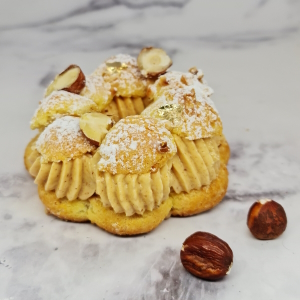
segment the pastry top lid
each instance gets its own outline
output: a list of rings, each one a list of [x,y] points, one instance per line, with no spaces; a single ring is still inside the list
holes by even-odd
[[[112,89],[111,85],[109,82],[105,82],[103,76],[91,75],[86,77],[86,81],[84,89],[81,91],[81,95],[88,98],[92,99],[97,105],[100,110],[103,110],[111,101],[115,93]]]
[[[103,76],[104,80],[110,83],[116,93],[116,96],[129,97],[133,96],[140,97],[144,97],[147,92],[147,87],[150,81],[143,77],[138,67],[136,58],[126,54],[119,54],[109,58],[94,71],[93,75]]]
[[[150,172],[154,172],[166,164],[169,159],[174,156],[177,150],[173,136],[165,127],[163,123],[156,119],[140,116],[130,116],[121,120],[109,131],[98,150],[100,154],[101,158],[98,164],[98,170],[104,172],[108,172],[112,174],[141,174]]]
[[[197,70],[197,74],[177,72],[173,71],[160,76],[153,85],[149,86],[148,96],[155,101],[143,111],[141,115],[150,116],[171,122],[171,131],[190,140],[210,137],[222,134],[222,123],[214,104],[210,97],[213,91],[206,83],[203,79],[203,74],[201,70]]]
[[[30,123],[32,129],[41,128],[46,126],[53,122],[56,119],[62,116],[68,115],[75,116],[80,116],[88,112],[100,111],[95,102],[88,98],[61,90],[52,92],[49,96],[41,100],[39,106],[36,111]]]
[[[45,128],[45,129],[40,135],[36,143],[36,148],[42,156],[44,162],[54,162],[65,161],[79,157],[88,152],[96,151],[96,146],[91,143],[86,137],[81,130],[79,124],[80,117],[64,116],[64,117],[57,119],[51,124]]]

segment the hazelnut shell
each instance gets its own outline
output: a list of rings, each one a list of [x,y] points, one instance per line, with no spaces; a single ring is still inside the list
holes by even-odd
[[[76,94],[80,94],[80,93],[85,86],[86,82],[85,76],[80,67],[76,65],[70,65],[69,67],[55,77],[54,79],[47,88],[46,92],[45,93],[45,97],[49,96],[53,91],[56,91],[61,90]]]
[[[281,235],[285,231],[287,224],[287,219],[285,211],[281,205],[275,201],[267,199],[268,200],[260,200],[254,203],[250,208],[248,214],[247,221],[247,225],[254,237],[258,239],[265,240],[269,240],[274,239]]]
[[[187,238],[184,242],[180,254],[181,261],[185,269],[192,274],[197,277],[208,280],[217,280],[222,278],[229,273],[233,262],[233,253],[231,249],[227,243],[216,236],[212,234],[204,232],[196,232]]]
[[[71,69],[75,68],[79,68],[79,70],[80,70],[77,78],[73,84],[72,84],[68,87],[61,89],[63,90],[71,93],[78,94],[82,91],[85,86],[86,82],[85,76],[80,67],[76,65],[70,65],[68,68],[61,73],[60,72],[59,76],[64,74]]]

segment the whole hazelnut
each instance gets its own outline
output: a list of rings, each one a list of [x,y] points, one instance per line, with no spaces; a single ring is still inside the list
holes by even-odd
[[[189,236],[184,242],[180,254],[181,261],[185,269],[193,275],[203,279],[212,280],[217,280],[222,278],[229,273],[233,263],[233,253],[231,249],[227,243],[216,236],[212,234],[204,232],[197,232]]]
[[[281,235],[285,231],[287,224],[287,219],[285,211],[281,205],[275,201],[268,199],[261,199],[254,203],[250,208],[248,213],[247,222],[248,227],[253,235],[256,239],[267,240],[274,239]]]

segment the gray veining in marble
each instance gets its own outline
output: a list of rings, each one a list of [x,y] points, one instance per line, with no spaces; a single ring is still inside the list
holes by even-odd
[[[213,1],[209,0],[166,0],[156,1],[134,0],[63,0],[41,1],[1,0],[0,5],[0,132],[1,140],[0,177],[0,300],[30,300],[67,299],[112,300],[116,299],[151,300],[270,299],[299,300],[300,264],[299,220],[300,202],[300,117],[300,2],[296,0]],[[90,224],[76,224],[64,222],[46,214],[37,194],[36,187],[23,167],[23,152],[27,142],[35,135],[29,128],[29,121],[46,86],[55,74],[71,63],[78,63],[87,74],[97,67],[108,56],[121,52],[137,55],[141,47],[147,45],[160,46],[167,50],[174,62],[173,69],[184,71],[195,65],[203,69],[206,78],[215,91],[213,98],[222,117],[225,133],[231,146],[232,156],[229,164],[230,182],[227,194],[221,204],[211,211],[190,218],[170,218],[149,234],[136,237],[121,238],[113,236]],[[234,251],[234,264],[230,275],[218,282],[202,281],[188,274],[181,265],[179,255],[181,245],[185,238],[197,230],[208,231],[227,241]],[[258,241],[251,236],[246,225],[247,212],[252,202],[261,197],[270,197],[282,204],[287,212],[288,224],[286,232],[275,241]]]

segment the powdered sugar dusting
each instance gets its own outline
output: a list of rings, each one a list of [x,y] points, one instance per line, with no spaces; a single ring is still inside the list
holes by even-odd
[[[219,132],[222,124],[214,103],[210,98],[213,92],[203,79],[203,74],[201,70],[199,70],[197,75],[173,71],[167,73],[159,78],[149,89],[150,95],[155,101],[142,112],[142,115],[157,117],[157,112],[159,108],[169,104],[178,104],[182,106],[181,124],[174,125],[173,132],[182,135],[191,140],[208,137],[212,136],[216,129],[217,128]]]
[[[173,89],[170,90],[173,96],[174,101],[178,101],[184,95],[192,94],[194,90],[195,96],[195,100],[202,103],[207,103],[217,111],[213,102],[209,97],[213,94],[213,89],[208,86],[206,82],[202,77],[201,82],[198,80],[198,76],[203,77],[203,73],[202,70],[198,70],[198,74],[200,71],[200,75],[194,75],[191,73],[184,73],[176,71],[169,72],[165,74],[166,80]]]
[[[47,97],[41,100],[39,106],[35,112],[30,124],[33,128],[37,128],[40,126],[46,126],[55,119],[65,115],[72,115],[79,116],[85,112],[96,111],[98,106],[94,103],[91,99],[75,94],[64,91],[55,91]]]
[[[118,122],[109,132],[98,150],[101,156],[98,167],[100,171],[108,171],[113,174],[120,173],[146,173],[150,171],[154,165],[163,163],[176,153],[176,145],[170,132],[165,128],[163,124],[154,119],[137,116],[132,117],[128,117]],[[163,142],[167,143],[169,149],[168,153],[161,153],[158,151],[159,145]]]
[[[137,96],[144,97],[146,94],[148,82],[142,75],[138,68],[136,58],[129,55],[123,54],[119,54],[106,60],[106,63],[102,64],[97,68],[93,74],[99,76],[103,76],[105,82],[109,82],[113,88],[116,92],[116,96],[128,97],[133,96]],[[124,64],[118,69],[117,67],[115,71],[110,70],[107,64],[118,63]]]
[[[67,112],[71,114],[73,114],[77,111],[85,107],[90,105],[94,105],[94,102],[88,98],[75,94],[64,91],[55,91],[52,93],[47,97],[41,100],[40,103],[38,110],[40,110],[45,111],[45,112],[55,108],[57,109],[61,108],[65,108],[67,101],[68,103]]]
[[[93,97],[95,94],[100,93],[104,103],[106,103],[112,95],[111,94],[111,87],[110,83],[104,81],[103,76],[98,76],[92,75],[86,77],[86,85],[82,93],[85,97]]]
[[[36,147],[39,152],[43,155],[45,160],[54,161],[60,161],[62,157],[66,159],[71,159],[76,157],[87,152],[93,151],[95,148],[95,146],[91,144],[82,132],[80,128],[79,123],[80,118],[70,116],[66,116],[61,118],[57,119],[44,130],[40,135],[36,143]]]
[[[137,66],[137,62],[136,58],[133,57],[127,54],[118,54],[114,56],[113,56],[105,61],[108,63],[111,63],[118,62],[126,64],[130,64],[134,66]]]

